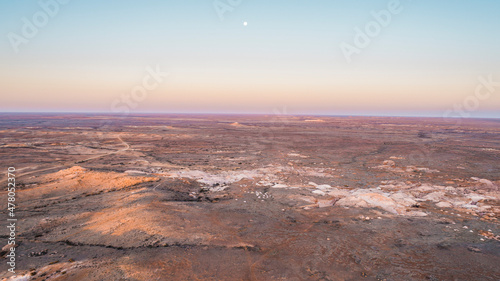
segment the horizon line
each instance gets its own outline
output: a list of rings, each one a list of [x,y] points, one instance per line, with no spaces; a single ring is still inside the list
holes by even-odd
[[[245,115],[256,116],[264,116],[268,115],[283,116],[306,116],[329,117],[377,117],[400,118],[429,118],[452,119],[500,119],[500,117],[464,117],[452,116],[448,117],[432,115],[390,115],[352,114],[318,114],[300,113],[294,114],[284,113],[280,114],[270,113],[247,113],[209,112],[137,112],[124,114],[122,113],[98,112],[90,111],[76,111],[72,112],[60,111],[0,111],[1,115],[10,114],[35,114],[70,115],[68,114],[82,115],[86,114],[93,115],[99,115],[120,116],[125,117],[137,115],[159,115],[157,114],[170,115],[176,114],[183,115],[219,115],[223,116],[238,115],[247,116]]]

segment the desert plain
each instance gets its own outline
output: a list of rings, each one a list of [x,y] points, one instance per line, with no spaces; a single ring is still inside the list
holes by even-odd
[[[1,249],[4,260],[0,265],[2,280],[490,280],[500,280],[500,119],[449,119],[435,118],[238,115],[150,114],[121,116],[98,114],[20,114],[0,113],[1,204],[7,209],[7,168],[15,166],[16,188],[16,278],[7,269],[6,258],[8,247]],[[4,246],[9,235],[4,225],[0,233]],[[2,222],[7,225],[7,211]]]

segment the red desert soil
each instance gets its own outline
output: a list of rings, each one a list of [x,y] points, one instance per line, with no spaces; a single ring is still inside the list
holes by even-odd
[[[500,280],[500,122],[496,120],[466,120],[459,126],[441,119],[413,118],[284,116],[140,115],[123,118],[106,115],[2,115],[0,119],[0,150],[2,167],[16,167],[17,243],[16,278],[8,272],[6,261],[0,265],[2,280],[448,280]],[[1,191],[0,202],[7,202],[7,193]],[[0,178],[3,185],[7,182],[5,172]],[[6,256],[9,247],[3,247],[1,255]],[[8,236],[5,230],[1,235],[6,240]]]

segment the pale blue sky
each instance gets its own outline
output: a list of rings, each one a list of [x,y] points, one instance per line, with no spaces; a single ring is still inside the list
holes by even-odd
[[[93,1],[73,0],[59,7],[59,11],[25,44],[19,45],[17,54],[8,38],[9,33],[22,34],[23,16],[31,20],[34,14],[43,10],[37,1],[0,1],[0,78],[2,101],[0,111],[92,111],[111,112],[112,102],[141,82],[145,67],[158,65],[171,75],[132,110],[138,112],[219,112],[270,113],[286,106],[288,113],[386,115],[428,115],[439,116],[474,93],[479,76],[493,75],[495,81],[500,81],[500,16],[500,1],[485,1],[400,1],[402,8],[361,53],[352,56],[352,62],[348,63],[339,46],[343,41],[352,45],[356,27],[362,28],[374,19],[370,12],[386,9],[389,1],[338,1],[244,0],[220,21],[211,1]],[[500,117],[500,88],[468,114],[478,117]]]

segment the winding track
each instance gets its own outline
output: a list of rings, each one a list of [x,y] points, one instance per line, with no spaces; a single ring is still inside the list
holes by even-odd
[[[20,174],[17,174],[16,177],[21,177],[29,175],[35,173],[43,172],[49,170],[71,166],[81,163],[111,155],[126,151],[130,149],[130,145],[123,140],[119,134],[117,137],[125,147],[121,149],[103,154],[80,160],[51,167],[47,168],[39,169]],[[6,179],[2,180],[2,184],[7,181]],[[23,169],[28,169],[33,167],[27,167]]]

